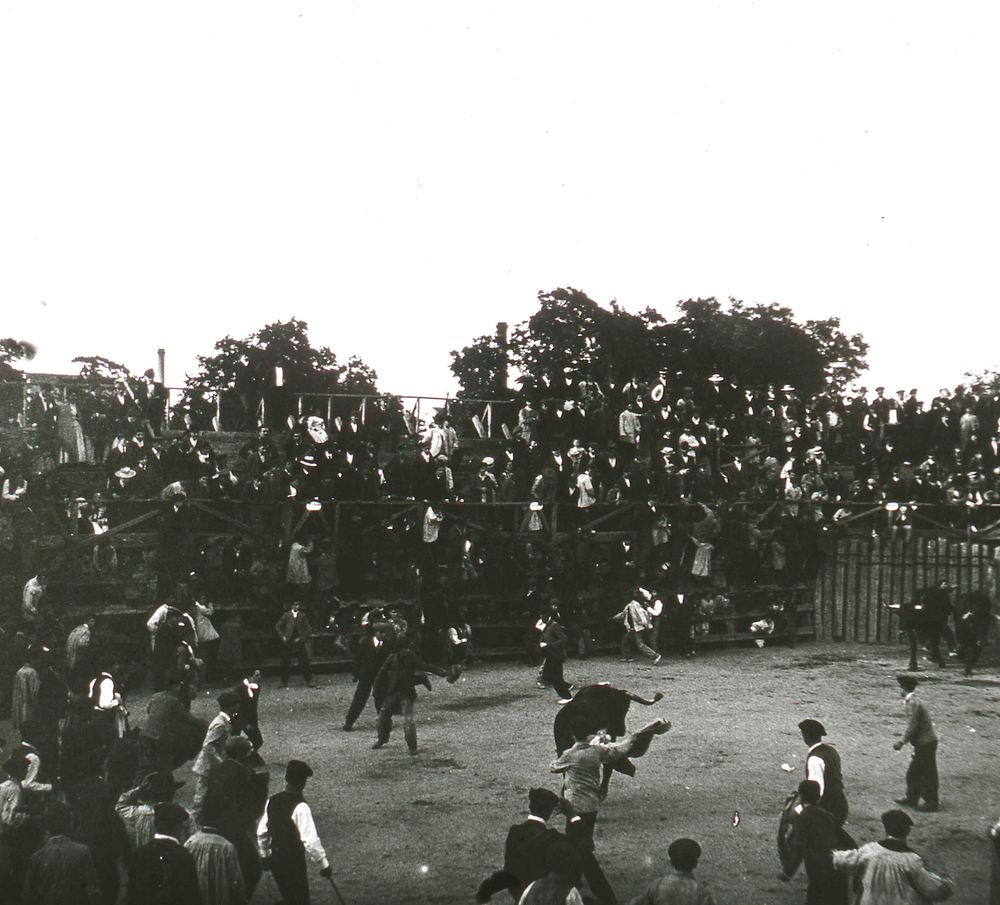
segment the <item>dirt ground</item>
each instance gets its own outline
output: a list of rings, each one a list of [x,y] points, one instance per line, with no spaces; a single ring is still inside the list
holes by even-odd
[[[596,827],[597,855],[623,904],[667,869],[666,847],[675,837],[689,836],[701,841],[704,851],[698,874],[712,884],[718,904],[773,905],[805,901],[805,875],[781,883],[775,845],[777,817],[784,798],[802,778],[805,749],[796,727],[800,719],[813,716],[824,722],[843,759],[850,814],[847,830],[861,843],[881,837],[879,815],[901,795],[909,753],[891,750],[905,723],[894,671],[904,664],[902,648],[836,644],[804,644],[796,648],[741,648],[706,652],[693,660],[667,661],[657,667],[605,658],[568,662],[565,674],[578,685],[605,680],[648,696],[660,689],[666,698],[650,708],[632,704],[628,724],[634,729],[661,714],[674,722],[673,731],[655,741],[631,780],[616,774]],[[317,689],[305,689],[297,678],[287,690],[267,679],[260,714],[273,792],[280,788],[283,763],[292,756],[307,760],[316,772],[306,791],[334,868],[335,879],[348,905],[471,903],[479,880],[500,866],[507,826],[525,818],[527,790],[534,785],[560,788],[547,766],[554,756],[551,726],[557,706],[553,692],[536,688],[532,668],[517,664],[479,664],[454,686],[435,680],[433,693],[421,689],[418,707],[419,756],[410,758],[398,727],[387,749],[373,751],[374,719],[370,707],[351,734],[339,729],[354,686],[347,675],[320,676]],[[989,854],[985,831],[1000,809],[994,766],[1000,737],[1000,676],[992,650],[975,678],[964,679],[955,660],[943,671],[925,665],[923,694],[940,733],[941,813],[917,814],[911,843],[933,867],[946,870],[957,880],[956,904],[981,905],[988,900]],[[311,868],[314,903],[336,902],[332,891]],[[270,905],[279,895],[266,877],[252,901]],[[209,717],[212,698],[203,693],[194,709]],[[177,777],[191,779],[187,767]]]

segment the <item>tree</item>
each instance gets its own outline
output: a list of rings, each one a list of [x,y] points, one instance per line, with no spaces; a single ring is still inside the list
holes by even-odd
[[[640,374],[656,368],[654,351],[649,341],[649,325],[646,318],[630,314],[612,300],[609,311],[580,291],[570,287],[539,294],[539,310],[527,321],[513,329],[510,346],[511,365],[521,374],[520,381],[526,390],[546,395],[560,396],[566,387],[581,379],[605,385],[623,383],[634,374]]]
[[[577,289],[565,288],[539,294],[539,310],[511,332],[510,362],[520,374],[520,382],[527,395],[564,397],[580,379],[599,384],[606,392],[635,376],[652,382],[663,374],[667,379],[697,383],[716,373],[743,387],[790,383],[807,396],[830,384],[840,389],[863,370],[868,347],[861,336],[843,334],[838,318],[797,322],[791,309],[776,305],[750,305],[730,297],[726,306],[713,298],[685,300],[678,303],[679,318],[670,322],[652,307],[634,316],[612,301],[606,309]],[[488,337],[481,337],[460,352],[452,352],[452,369],[467,396],[483,390],[493,372],[496,350]]]
[[[72,362],[80,364],[80,377],[90,380],[112,381],[122,379],[134,382],[134,377],[127,367],[123,365],[101,356],[82,356],[74,358]]]
[[[355,355],[343,366],[328,346],[314,347],[308,338],[308,323],[294,318],[288,321],[269,324],[244,339],[237,339],[227,336],[215,343],[215,355],[198,356],[199,372],[186,380],[186,400],[174,409],[175,421],[187,414],[201,424],[216,406],[223,412],[223,427],[247,427],[255,423],[261,399],[271,408],[271,420],[288,413],[286,402],[291,395],[345,393],[377,395],[377,373]],[[326,414],[326,407],[313,404],[320,414]]]
[[[14,364],[22,360],[31,360],[36,355],[36,348],[31,343],[11,338],[0,339],[0,423],[7,425],[16,423],[21,409],[23,398],[23,372]]]
[[[507,364],[504,351],[501,347],[496,336],[479,336],[468,346],[459,351],[452,351],[451,371],[458,380],[461,388],[458,394],[458,398],[481,399],[491,399],[501,395],[511,396],[509,391],[503,394],[500,389],[503,384]]]
[[[38,351],[35,346],[29,342],[10,338],[0,339],[0,380],[20,380],[23,372],[14,366],[14,363],[23,360],[32,360]]]

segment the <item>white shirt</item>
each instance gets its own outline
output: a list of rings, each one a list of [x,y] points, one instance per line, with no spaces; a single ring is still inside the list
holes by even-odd
[[[818,742],[809,748],[807,755],[806,768],[807,766],[807,779],[817,782],[820,788],[820,795],[823,796],[825,789],[825,761],[817,755],[811,754],[823,742]]]
[[[310,859],[320,864],[321,870],[330,866],[323,846],[319,838],[309,806],[306,802],[300,802],[292,812],[291,817],[307,854]],[[257,832],[259,852],[262,858],[269,858],[271,853],[267,811],[265,807],[264,813],[258,825]]]
[[[98,690],[98,696],[94,707],[99,710],[106,711],[111,710],[120,705],[121,699],[116,690],[113,678],[105,673],[91,681],[89,689],[89,694],[92,700],[96,686]]]
[[[583,900],[581,895],[576,887],[571,887],[569,892],[566,897],[565,901],[566,905],[583,905]],[[526,887],[524,892],[519,900],[519,905],[528,901],[530,892],[537,881],[534,881]]]
[[[167,604],[163,604],[157,608],[149,619],[146,624],[147,628],[150,633],[155,634],[163,623],[167,621],[168,615],[170,608]]]

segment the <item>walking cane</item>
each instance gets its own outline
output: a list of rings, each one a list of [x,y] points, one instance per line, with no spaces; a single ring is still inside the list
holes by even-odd
[[[347,905],[337,886],[331,875],[327,879],[341,905]]]

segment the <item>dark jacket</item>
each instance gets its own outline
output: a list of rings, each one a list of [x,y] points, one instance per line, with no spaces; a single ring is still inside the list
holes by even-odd
[[[582,868],[582,862],[577,851],[565,835],[541,822],[530,819],[510,827],[505,846],[504,869],[494,873],[480,884],[477,894],[477,902],[488,902],[493,895],[508,889],[518,902],[526,887],[532,882],[546,876],[546,862],[553,847],[563,847],[572,859],[573,867],[572,877],[574,884],[578,883]]]
[[[115,809],[115,799],[106,782],[98,776],[89,776],[66,790],[66,797],[72,811],[74,820],[73,839],[87,847],[96,866],[115,861],[128,854],[128,840],[124,824]]]
[[[832,851],[857,847],[842,829],[833,815],[823,807],[815,805],[805,807],[795,822],[792,840],[792,852],[795,860],[804,863],[808,879],[807,905],[846,905],[848,898],[848,885],[845,877],[836,873],[833,868]]]
[[[447,676],[448,672],[442,668],[425,662],[410,650],[408,649],[390,655],[380,669],[375,678],[373,692],[377,701],[384,701],[389,698],[404,699],[416,699],[416,692],[414,686],[417,681],[417,673],[431,673],[443,677]]]
[[[102,895],[96,871],[87,847],[73,841],[65,836],[51,836],[40,849],[31,856],[22,894],[22,905],[102,905]]]
[[[582,867],[582,862],[564,834],[534,820],[526,820],[525,822],[513,825],[509,830],[505,846],[504,869],[520,879],[522,885],[518,891],[518,898],[528,884],[546,875],[546,862],[549,852],[553,846],[566,846],[575,855],[573,875],[574,884],[578,881]]]
[[[297,619],[289,609],[277,622],[275,628],[282,641],[286,643],[304,643],[312,633],[312,627],[304,611],[300,611]]]
[[[129,865],[127,905],[202,905],[201,893],[196,869],[192,855],[177,842],[171,839],[155,838],[135,851]]]
[[[540,641],[546,645],[542,650],[542,654],[547,658],[561,662],[566,660],[567,635],[565,629],[556,620],[552,619],[546,625],[542,632]]]

